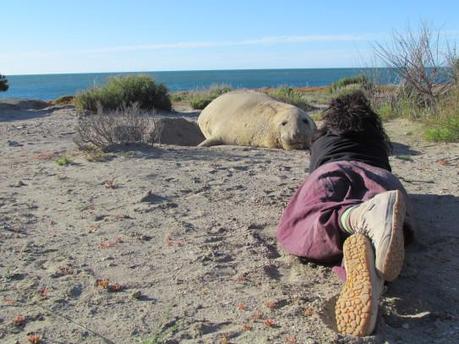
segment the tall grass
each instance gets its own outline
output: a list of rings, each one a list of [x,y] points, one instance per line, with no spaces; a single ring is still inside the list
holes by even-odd
[[[446,94],[438,98],[436,106],[426,106],[419,103],[417,97],[396,87],[389,91],[386,88],[384,92],[377,93],[372,94],[371,99],[374,110],[380,115],[383,120],[390,120],[396,118],[403,118],[423,123],[425,126],[424,136],[427,140],[435,142],[459,142],[459,85],[456,85]]]
[[[335,93],[341,91],[345,89],[350,89],[347,91],[352,92],[359,88],[368,89],[372,87],[372,83],[366,75],[362,74],[350,77],[345,77],[336,81],[330,85],[329,89],[330,93]]]
[[[438,112],[436,115],[426,121],[427,128],[425,132],[425,139],[436,142],[459,142],[459,85],[457,85],[445,98],[440,101]]]
[[[167,110],[171,110],[171,103],[167,88],[162,84],[156,84],[151,77],[143,75],[135,75],[131,76],[122,76],[110,78],[105,85],[99,87],[95,87],[79,93],[74,100],[77,111],[89,111],[93,113],[97,112],[98,106],[102,107],[103,111],[114,111],[124,107],[128,107],[137,104],[139,108],[144,111],[151,111],[155,109]]]
[[[233,89],[230,86],[222,84],[218,85],[211,85],[208,89],[199,91],[192,92],[190,95],[190,103],[194,110],[195,109],[202,110],[211,102],[216,98],[221,95],[225,93],[229,92]]]
[[[296,106],[305,111],[309,111],[314,108],[307,100],[304,94],[299,90],[294,88],[288,87],[278,87],[280,88],[269,89],[266,93],[272,97],[280,101]]]

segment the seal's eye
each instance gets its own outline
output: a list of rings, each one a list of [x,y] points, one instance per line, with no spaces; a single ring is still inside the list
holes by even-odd
[[[285,126],[287,123],[287,121],[284,121],[280,124],[283,126]]]

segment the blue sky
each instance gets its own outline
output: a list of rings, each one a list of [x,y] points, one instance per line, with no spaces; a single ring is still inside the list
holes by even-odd
[[[128,71],[271,68],[314,68],[368,66],[374,64],[372,44],[387,40],[393,30],[405,31],[408,26],[415,27],[422,21],[426,21],[454,41],[459,39],[459,1],[351,1],[338,1],[248,0],[242,1],[180,0],[71,0],[0,0],[2,31],[0,35],[0,74],[21,74]]]

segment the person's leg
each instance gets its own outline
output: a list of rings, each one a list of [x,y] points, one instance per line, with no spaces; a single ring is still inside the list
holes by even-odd
[[[371,171],[364,167],[365,174],[372,176],[366,184],[372,189],[371,185],[375,181],[387,190],[392,190],[379,193],[358,205],[347,207],[340,214],[340,227],[351,235],[344,244],[344,263],[348,277],[341,291],[335,307],[336,319],[338,331],[342,333],[363,336],[371,334],[375,326],[378,307],[378,299],[382,295],[384,280],[394,280],[398,275],[402,267],[404,256],[404,237],[403,228],[407,203],[407,194],[397,179],[391,175],[385,175],[384,171]],[[382,180],[372,172],[382,175]]]
[[[292,198],[283,213],[277,231],[277,238],[279,243],[288,253],[319,262],[328,263],[339,262],[342,257],[342,246],[344,241],[349,234],[340,229],[339,222],[340,211],[344,211],[347,207],[361,203],[360,194],[346,200],[346,195],[351,195],[352,181],[340,168],[337,164],[333,163],[322,166],[308,177]]]
[[[289,202],[281,217],[277,232],[277,238],[279,243],[288,253],[318,261],[328,263],[342,260],[342,246],[345,240],[350,234],[340,224],[340,219],[348,208],[358,205],[380,193],[398,188],[397,179],[387,171],[362,164],[344,161],[329,163],[322,166],[309,175]]]
[[[338,162],[324,165],[312,173],[294,196],[285,210],[278,228],[277,237],[282,247],[292,254],[324,262],[332,262],[342,257],[343,241],[355,231],[339,223],[351,213],[347,210],[357,206],[364,206],[368,200],[389,190],[403,189],[399,181],[387,171],[364,164],[352,162]],[[377,301],[381,293],[383,281],[376,273],[374,267],[374,258],[370,253],[374,249],[363,240],[349,240],[348,249],[344,251],[344,262],[347,272],[348,278],[339,298],[341,306],[337,305],[337,320],[338,326],[343,333],[366,335],[370,334],[374,328],[374,320],[377,313]],[[370,308],[370,312],[357,312],[347,317],[341,316],[349,309],[353,309],[356,300],[367,299],[368,295],[370,300],[364,304]],[[367,276],[364,284],[361,280],[361,276]],[[359,262],[366,262],[362,266]]]
[[[406,208],[405,196],[398,190],[394,190],[378,194],[373,198],[358,205],[347,208],[340,217],[340,221],[341,227],[349,233],[358,233],[363,234],[371,239],[375,252],[375,264],[379,275],[388,281],[394,280],[399,274],[401,270],[404,258],[404,244],[403,225],[405,220]]]

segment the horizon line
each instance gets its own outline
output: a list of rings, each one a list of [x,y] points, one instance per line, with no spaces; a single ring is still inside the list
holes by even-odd
[[[371,67],[352,67],[287,67],[265,68],[234,68],[212,69],[187,69],[165,70],[122,71],[93,72],[59,72],[37,73],[11,74],[1,74],[7,77],[14,76],[29,76],[52,75],[59,75],[94,74],[125,74],[129,73],[138,74],[147,73],[182,72],[203,72],[226,71],[252,71],[275,70],[311,70],[334,69],[378,69],[391,68],[383,66]]]

